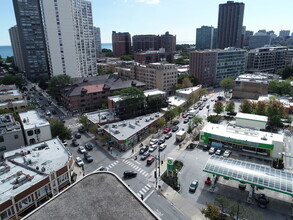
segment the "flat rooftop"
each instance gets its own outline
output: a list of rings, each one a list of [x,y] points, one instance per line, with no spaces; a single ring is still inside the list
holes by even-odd
[[[186,94],[190,94],[200,89],[201,89],[201,85],[199,86],[191,87],[182,89],[176,90],[176,93]]]
[[[114,220],[119,219],[136,220],[140,219],[149,220],[160,219],[141,199],[137,197],[133,191],[115,174],[111,172],[96,172],[88,175],[78,181],[62,192],[60,193],[31,213],[23,218],[27,220],[50,220],[63,218],[64,219],[85,219]]]
[[[274,141],[283,142],[283,140],[284,136],[281,134],[259,131],[255,129],[248,128],[229,124],[227,125],[209,123],[200,131],[207,133],[220,136],[221,137],[225,137],[237,140],[248,141],[254,143],[260,143],[265,144],[272,145]]]
[[[4,153],[4,157],[5,161],[0,166],[0,203],[4,202],[12,196],[18,194],[23,191],[37,183],[48,176],[51,172],[59,169],[65,166],[71,154],[68,150],[62,143],[59,139],[52,139],[40,143],[24,147],[21,147],[15,150],[6,152]],[[27,182],[26,180],[23,184],[13,184],[13,180],[16,180],[16,178],[21,176],[26,178]]]
[[[4,114],[0,115],[0,135],[3,134],[10,132],[18,131],[21,130],[21,127],[19,122],[15,120],[12,113],[6,113],[8,114]]]
[[[10,90],[4,91],[0,91],[0,98],[4,96],[10,95],[14,96],[18,96],[23,94],[17,89],[12,89]]]
[[[116,116],[113,115],[115,114],[111,111],[107,109],[103,110],[101,110],[88,113],[85,114],[88,118],[93,124],[105,123],[111,121],[117,120],[120,119]]]
[[[290,108],[291,104],[292,104],[288,98],[286,97],[280,97],[270,94],[265,94],[267,95],[263,95],[259,96],[258,101],[268,101],[270,97],[276,97],[276,99],[280,101],[284,106],[286,108]]]
[[[169,105],[174,106],[180,106],[184,104],[187,100],[187,99],[182,97],[176,96],[170,96],[172,97],[168,97],[167,103],[168,101]]]
[[[141,130],[147,127],[155,121],[163,116],[163,114],[159,112],[158,113],[154,113],[143,116],[141,116],[131,119],[119,122],[112,123],[108,124],[102,126],[102,128],[118,140],[125,140],[134,135]]]
[[[234,80],[237,81],[253,82],[258,83],[268,83],[268,79],[269,80],[267,76],[263,75],[255,74],[242,74],[244,75],[240,75]]]
[[[38,127],[49,126],[49,122],[43,117],[42,118],[36,110],[29,110],[31,111],[23,112],[19,113],[20,118],[22,122],[22,124],[25,130],[30,129],[34,129],[32,128]]]
[[[11,105],[18,104],[22,104],[26,105],[27,103],[27,101],[23,99],[21,100],[14,100],[10,102],[5,101],[7,102],[2,102],[1,101],[0,106],[5,106],[11,103],[13,104]]]
[[[244,113],[238,112],[235,117],[237,119],[249,120],[253,121],[266,122],[268,121],[268,117],[266,116],[251,114]]]

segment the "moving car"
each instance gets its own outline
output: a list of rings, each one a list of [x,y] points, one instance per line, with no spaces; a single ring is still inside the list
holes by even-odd
[[[143,146],[145,147],[140,148],[139,153],[141,155],[145,153],[147,150],[148,152],[149,147],[147,146]]]
[[[176,132],[179,128],[176,124],[174,127],[173,125],[172,132]]]
[[[222,154],[222,150],[221,149],[217,149],[215,153],[215,154],[219,156],[220,155]]]
[[[92,150],[93,149],[93,145],[91,143],[87,143],[86,142],[85,147],[87,150]]]
[[[62,140],[62,144],[65,146],[67,146],[67,142],[64,140]]]
[[[189,187],[189,191],[191,192],[195,192],[198,186],[198,181],[197,180],[193,180],[190,185]]]
[[[124,177],[127,178],[136,177],[137,175],[138,174],[134,171],[125,171],[123,174]]]
[[[83,160],[79,157],[76,157],[76,164],[81,167],[81,166],[85,165],[84,164]]]
[[[159,147],[159,151],[163,151],[167,146],[166,144],[161,144]]]
[[[84,156],[85,160],[89,163],[91,163],[93,160],[92,156],[89,154],[87,153],[89,152],[85,152]]]
[[[75,136],[75,138],[79,139],[80,137],[81,139],[81,134],[80,133],[76,133]]]
[[[83,146],[79,146],[78,151],[83,154],[87,151],[86,150]]]
[[[151,165],[154,161],[155,160],[154,156],[150,156],[147,160],[147,165]]]
[[[209,150],[209,154],[214,154],[216,150],[215,147],[211,147]]]
[[[149,152],[152,152],[156,150],[158,146],[159,145],[153,145],[149,147]]]
[[[85,133],[86,129],[82,126],[78,128],[78,132],[83,133]]]
[[[166,134],[165,135],[165,139],[170,139],[168,138],[172,137],[172,133],[168,133]]]
[[[141,157],[141,160],[143,160],[147,159],[150,155],[150,153],[149,152],[145,152]]]
[[[165,128],[163,132],[164,133],[169,133],[171,130],[171,128]]]
[[[241,190],[245,190],[246,188],[246,183],[244,182],[240,182],[238,186],[239,189]]]
[[[225,150],[224,154],[222,155],[225,157],[229,157],[232,152],[230,151],[232,150]]]

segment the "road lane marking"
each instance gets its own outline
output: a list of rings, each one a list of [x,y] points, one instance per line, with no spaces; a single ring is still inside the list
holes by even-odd
[[[138,192],[142,195],[145,194],[141,191]]]
[[[140,173],[142,173],[144,176],[145,171],[141,170]]]
[[[139,169],[137,169],[138,172],[142,170],[140,167]]]

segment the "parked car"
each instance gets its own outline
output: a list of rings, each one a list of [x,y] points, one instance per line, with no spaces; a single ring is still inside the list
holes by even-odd
[[[91,143],[87,143],[86,142],[85,147],[87,150],[92,150],[93,148],[93,144]]]
[[[265,194],[258,194],[256,198],[254,199],[258,202],[258,206],[262,208],[266,208],[269,202],[269,200],[266,196]]]
[[[208,151],[210,149],[209,145],[205,144],[204,146],[203,144],[203,149],[204,151]]]
[[[149,147],[147,146],[143,146],[145,147],[140,148],[139,154],[141,155],[145,153],[147,150],[148,152]]]
[[[214,154],[216,150],[215,147],[211,147],[209,150],[209,154]]]
[[[179,124],[179,120],[175,120],[173,123],[174,126],[178,124]]]
[[[87,153],[89,152],[85,152],[84,156],[85,160],[89,163],[91,163],[93,160],[92,156],[89,154]]]
[[[76,139],[73,139],[72,141],[72,145],[75,147],[80,145],[79,144]]]
[[[75,136],[75,138],[79,139],[80,137],[81,139],[81,134],[80,133],[76,133]]]
[[[181,116],[184,118],[188,117],[188,113],[185,113]]]
[[[244,182],[240,182],[238,186],[239,189],[241,190],[245,190],[246,188],[246,183]]]
[[[170,139],[168,138],[172,137],[172,133],[168,133],[166,134],[165,135],[165,139]]]
[[[229,157],[231,154],[232,153],[231,150],[225,150],[224,154],[222,155],[225,157]]]
[[[190,185],[189,187],[189,191],[191,192],[195,192],[198,186],[198,181],[197,180],[193,180]]]
[[[78,132],[81,133],[85,133],[86,129],[82,126],[78,128]]]
[[[85,165],[84,164],[83,160],[79,157],[76,157],[76,164],[81,167],[81,166]]]
[[[155,145],[150,146],[149,148],[149,152],[152,152],[156,150],[158,146],[158,145],[155,144]]]
[[[137,175],[138,174],[134,171],[125,171],[123,174],[124,177],[127,178],[136,177]]]
[[[150,141],[150,145],[157,144],[158,143],[158,139],[151,139]]]
[[[51,110],[52,114],[57,114],[56,110]]]
[[[205,107],[203,105],[199,107],[199,110],[201,110]]]
[[[189,122],[189,118],[185,118],[184,121],[184,123],[188,123]]]
[[[217,149],[215,153],[215,154],[219,156],[220,155],[222,154],[222,150],[221,149]]]
[[[174,127],[173,125],[172,132],[176,132],[179,128],[176,124]]]
[[[78,151],[83,154],[84,152],[85,154],[86,150],[83,146],[79,146]]]
[[[167,146],[167,144],[161,144],[159,147],[159,151],[163,151]]]
[[[145,152],[141,157],[141,160],[143,160],[147,159],[150,155],[150,153],[149,152]]]
[[[161,138],[160,138],[158,142],[159,145],[165,143],[165,137]]]
[[[165,128],[163,132],[164,133],[169,133],[171,130],[171,128]]]
[[[151,165],[154,161],[155,160],[154,156],[150,156],[147,160],[147,165]]]
[[[65,146],[67,146],[67,142],[64,140],[62,140],[62,144]]]

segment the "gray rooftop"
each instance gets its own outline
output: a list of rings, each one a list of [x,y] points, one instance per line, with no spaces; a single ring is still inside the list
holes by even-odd
[[[125,220],[135,220],[142,219],[146,220],[159,219],[159,217],[139,198],[135,194],[116,174],[109,172],[96,172],[88,175],[71,186],[25,217],[22,219],[34,220],[73,219],[116,220],[114,219]]]
[[[0,115],[0,134],[2,134],[15,131],[17,130],[17,131],[21,129],[19,122],[15,120],[12,113],[6,113],[8,114],[4,114]]]
[[[19,113],[20,119],[21,119],[24,130],[31,129],[38,127],[49,126],[49,122],[43,117],[41,117],[39,113],[35,110],[29,110],[31,111],[23,112]]]

